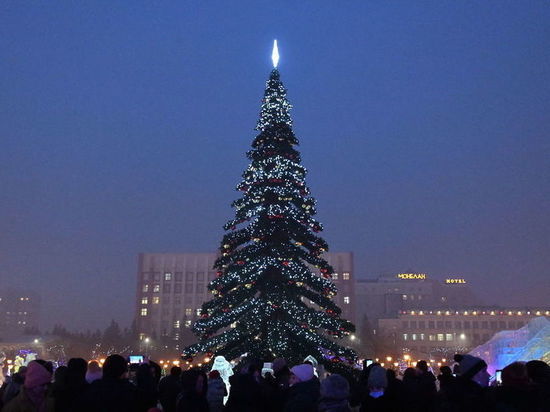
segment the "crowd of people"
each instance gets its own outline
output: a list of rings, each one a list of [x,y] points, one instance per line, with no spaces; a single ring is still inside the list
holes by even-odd
[[[54,370],[52,363],[40,359],[34,360],[11,376],[0,389],[0,411],[5,412],[218,412],[275,412],[428,411],[495,411],[502,412],[525,411],[531,412],[550,411],[550,366],[543,361],[515,362],[503,368],[501,384],[491,384],[486,364],[482,359],[469,355],[455,355],[455,370],[447,366],[441,367],[437,378],[424,360],[405,370],[402,376],[398,376],[395,370],[383,368],[380,364],[374,363],[363,369],[359,375],[350,374],[346,376],[321,372],[322,377],[310,361],[290,367],[284,359],[278,358],[266,368],[262,361],[244,359],[230,375],[221,376],[220,371],[195,368],[184,370],[177,366],[172,367],[167,376],[161,377],[161,368],[153,361],[131,366],[121,355],[110,355],[101,367],[97,362],[76,358],[70,359],[66,366],[59,366]]]

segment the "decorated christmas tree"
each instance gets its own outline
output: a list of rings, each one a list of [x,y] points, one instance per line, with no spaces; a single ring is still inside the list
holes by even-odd
[[[185,349],[184,356],[206,353],[220,355],[233,359],[245,354],[266,360],[275,357],[283,357],[292,362],[300,362],[310,354],[323,363],[352,362],[356,356],[352,349],[339,345],[336,338],[342,338],[354,331],[354,325],[340,317],[341,310],[332,299],[337,291],[331,280],[333,269],[321,255],[328,250],[327,242],[316,234],[322,230],[322,225],[314,219],[316,203],[305,183],[306,170],[300,163],[300,155],[296,148],[298,140],[293,133],[289,102],[277,68],[278,54],[275,42],[274,51],[274,67],[267,82],[257,127],[258,133],[247,156],[252,161],[243,174],[243,179],[236,189],[244,194],[231,205],[236,209],[235,218],[227,223],[220,249],[221,255],[214,265],[218,276],[207,286],[215,297],[202,305],[200,318],[192,327],[200,342]]]

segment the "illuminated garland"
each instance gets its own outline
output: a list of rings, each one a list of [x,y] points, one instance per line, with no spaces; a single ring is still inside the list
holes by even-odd
[[[273,69],[267,84],[256,129],[260,132],[247,155],[251,162],[236,190],[243,192],[243,197],[233,202],[236,216],[223,227],[227,232],[222,239],[219,257],[214,265],[218,277],[207,286],[215,297],[202,305],[200,318],[192,327],[200,342],[185,349],[182,355],[189,357],[199,353],[216,353],[232,360],[246,353],[266,360],[275,357],[284,357],[290,362],[298,362],[311,355],[326,362],[330,359],[352,363],[356,356],[352,349],[339,346],[334,339],[346,336],[354,331],[354,325],[340,317],[341,310],[332,299],[337,291],[331,280],[333,269],[321,255],[329,249],[327,243],[315,234],[323,229],[321,224],[312,217],[316,214],[315,202],[305,182],[307,171],[300,163],[300,153],[293,148],[299,143],[292,130],[291,107],[277,69]]]

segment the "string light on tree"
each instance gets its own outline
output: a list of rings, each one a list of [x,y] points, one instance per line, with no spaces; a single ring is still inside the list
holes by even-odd
[[[220,246],[220,256],[215,263],[217,277],[207,286],[215,297],[202,305],[200,318],[194,323],[193,330],[199,339],[198,343],[184,349],[183,357],[192,357],[199,353],[210,352],[233,360],[245,353],[266,360],[278,356],[284,357],[291,363],[300,362],[309,354],[329,364],[350,364],[357,357],[353,350],[339,345],[335,339],[347,336],[354,331],[354,325],[340,317],[341,310],[331,298],[338,292],[331,279],[333,269],[321,255],[328,249],[327,242],[316,234],[322,230],[322,225],[315,219],[316,203],[305,182],[307,171],[301,164],[300,153],[295,149],[299,142],[292,129],[291,108],[278,70],[279,50],[275,39],[272,52],[273,69],[267,81],[256,129],[258,133],[247,156],[250,162],[236,188],[243,196],[233,202],[236,216],[223,227],[226,231]],[[311,267],[317,268],[322,276],[312,272]]]

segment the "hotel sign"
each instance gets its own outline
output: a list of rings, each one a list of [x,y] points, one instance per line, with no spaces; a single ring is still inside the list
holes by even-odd
[[[463,278],[447,278],[445,281],[446,284],[465,284],[467,283],[465,279]]]
[[[427,278],[426,274],[420,273],[400,273],[402,274],[397,274],[397,276],[396,277],[400,279],[415,280],[424,280]]]

